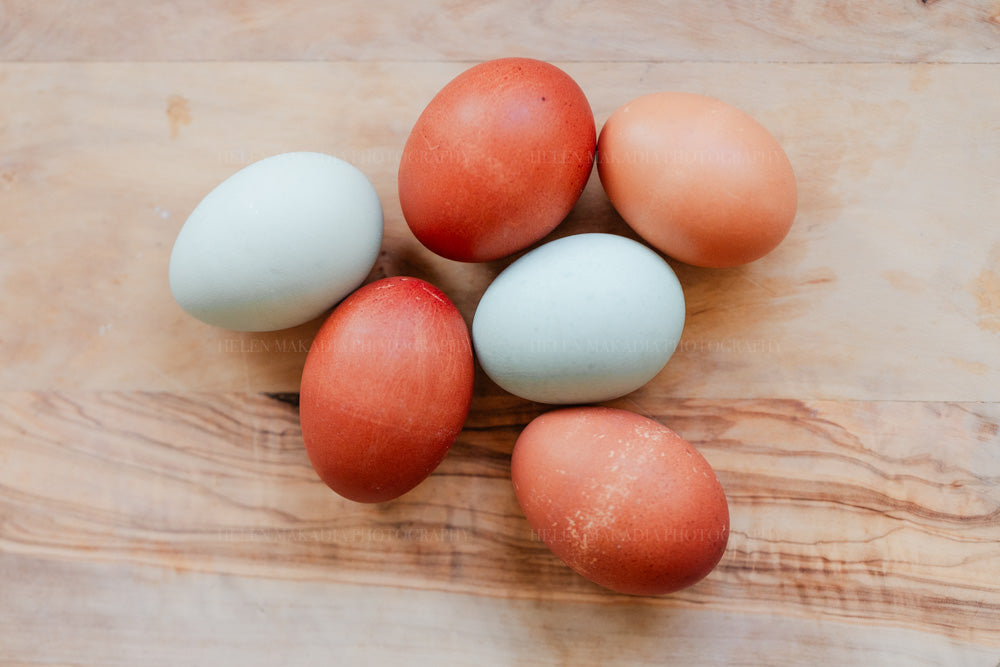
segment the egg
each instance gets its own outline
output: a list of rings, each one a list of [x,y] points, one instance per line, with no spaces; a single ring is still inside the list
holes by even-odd
[[[377,259],[383,232],[383,214],[378,194],[364,174],[354,166],[333,156],[312,152],[291,152],[268,157],[239,170],[208,193],[188,217],[174,243],[169,265],[169,284],[174,298],[184,311],[205,323],[232,330],[259,331],[276,330],[296,326],[323,314],[363,282]]]
[[[602,128],[598,144],[598,172],[603,187],[617,212],[640,236],[660,251],[685,263],[706,267],[730,267],[754,261],[773,250],[788,234],[797,210],[797,186],[792,166],[782,147],[769,131],[748,114],[717,99],[691,93],[663,92],[641,96],[615,111]]]
[[[541,539],[557,557],[586,579],[617,592],[638,595],[664,595],[695,584],[711,572],[725,553],[729,532],[729,510],[724,490],[708,461],[690,444],[661,423],[626,410],[600,407],[579,407],[554,410],[536,417],[519,435],[512,454],[511,473],[515,494],[536,539]]]
[[[404,218],[417,239],[433,252],[453,260],[476,262],[502,258],[523,249],[545,236],[565,218],[579,198],[591,172],[596,141],[596,130],[591,108],[582,90],[568,74],[550,63],[526,58],[506,58],[481,63],[463,72],[440,90],[419,116],[405,144],[398,173],[399,198]]]
[[[678,345],[686,316],[682,287],[670,266],[650,248],[625,237],[602,233],[586,233],[560,238],[533,249],[509,265],[487,288],[475,311],[472,328],[474,348],[484,372],[503,389],[528,400],[553,404],[588,403],[616,398],[643,386],[662,370]]]
[[[300,385],[300,418],[302,434],[309,460],[321,479],[334,491],[351,500],[368,503],[386,502],[408,492],[426,478],[441,463],[461,430],[468,413],[473,389],[474,363],[468,329],[459,311],[439,289],[424,280],[408,277],[390,277],[364,285],[337,306],[319,330],[307,354]]]

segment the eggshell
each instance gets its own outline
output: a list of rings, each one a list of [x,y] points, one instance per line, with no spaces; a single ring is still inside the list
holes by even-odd
[[[597,135],[591,108],[582,90],[565,72],[551,64],[527,58],[506,58],[478,64],[453,79],[429,103],[416,122],[405,145],[398,174],[400,206],[410,228],[424,246],[449,259],[473,262],[496,259],[517,252],[545,236],[567,216],[582,192],[591,171]]]
[[[461,430],[469,409],[473,387],[474,365],[467,325],[451,301],[437,288],[423,280],[407,277],[385,278],[362,287],[338,305],[320,329],[308,353],[301,380],[300,413],[302,433],[309,459],[322,480],[341,496],[360,502],[382,502],[398,497],[425,479],[441,462]]]
[[[339,158],[314,152],[296,152],[276,155],[251,164],[223,181],[196,206],[177,236],[170,259],[169,280],[174,299],[187,313],[209,324],[233,330],[262,331],[293,327],[318,317],[360,285],[372,269],[380,248],[383,229],[382,209],[376,191],[362,172]]]
[[[535,418],[521,433],[513,449],[511,473],[516,497],[536,537],[544,541],[556,556],[585,578],[617,592],[639,595],[661,595],[693,585],[710,573],[724,555],[729,533],[729,512],[725,493],[710,464],[696,449],[670,429],[653,420],[628,411],[601,407],[581,407],[556,410]]]
[[[600,180],[610,200],[623,219],[651,245],[682,262],[705,267],[729,267],[756,260],[774,249],[789,233],[797,208],[797,186],[791,163],[777,140],[757,121],[744,112],[721,101],[692,93],[666,92],[644,95],[615,110],[602,129],[598,147]]]
[[[621,396],[643,386],[665,366],[679,342],[685,319],[684,294],[673,270],[658,254],[638,242],[617,235],[594,233],[565,237],[539,246],[513,262],[488,286],[476,309],[472,330],[476,354],[485,373],[506,391],[533,401],[556,404],[597,402]]]

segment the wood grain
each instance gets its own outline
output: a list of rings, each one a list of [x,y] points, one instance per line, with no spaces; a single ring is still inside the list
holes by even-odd
[[[943,2],[846,0],[834,3],[818,3],[807,0],[695,2],[679,0],[643,0],[621,3],[560,0],[492,3],[390,0],[374,4],[312,1],[270,2],[263,0],[206,3],[189,0],[138,3],[125,0],[96,0],[82,6],[71,0],[7,0],[0,4],[0,59],[33,61],[342,60],[396,61],[431,60],[470,61],[521,54],[558,61],[898,62],[997,62],[1000,57],[1000,4],[994,0],[950,0]]]
[[[244,577],[109,562],[50,560],[0,555],[0,568],[12,581],[5,586],[6,604],[0,607],[0,650],[7,664],[191,665],[196,666],[336,663],[355,665],[405,664],[410,665],[568,665],[581,666],[682,664],[695,666],[796,667],[805,664],[952,667],[995,667],[998,650],[915,630],[767,613],[750,614],[695,607],[682,609],[649,605],[646,600],[613,600],[606,604],[586,605],[539,595],[534,599],[492,598],[436,590],[366,586],[325,581]],[[38,641],[38,631],[59,624],[58,636]]]
[[[398,156],[413,121],[438,88],[465,67],[459,63],[216,63],[134,64],[0,64],[0,210],[0,284],[4,289],[5,315],[0,321],[0,389],[54,389],[297,392],[300,369],[318,322],[273,334],[238,334],[202,325],[175,306],[165,281],[171,245],[186,216],[209,189],[250,161],[287,150],[321,150],[352,160],[372,179],[387,217],[384,252],[372,275],[415,274],[440,286],[470,321],[481,292],[506,262],[467,266],[436,257],[417,243],[403,221],[395,185]],[[644,92],[678,88],[717,96],[749,111],[774,132],[793,160],[800,186],[800,209],[791,234],[776,252],[746,267],[713,272],[675,264],[686,294],[689,316],[678,353],[645,392],[675,398],[799,398],[946,401],[1000,401],[1000,228],[995,224],[1000,205],[1000,96],[984,94],[997,77],[991,65],[793,65],[564,63],[588,94],[599,124],[620,104]],[[553,236],[589,230],[629,234],[593,176],[578,206]]]
[[[872,648],[880,659],[912,657],[952,646],[957,656],[1000,652],[1000,493],[1000,410],[995,404],[757,400],[663,400],[646,406],[629,397],[613,404],[660,419],[697,445],[718,471],[732,506],[732,538],[720,567],[696,587],[664,598],[635,598],[611,593],[579,578],[553,557],[531,531],[518,508],[509,482],[509,453],[518,432],[542,408],[493,393],[477,395],[468,426],[447,459],[428,481],[396,502],[370,506],[349,503],[326,489],[311,470],[302,445],[295,407],[282,398],[256,394],[187,394],[128,392],[7,392],[0,395],[0,544],[4,565],[16,573],[39,567],[27,580],[7,576],[5,588],[23,592],[45,584],[39,572],[72,578],[91,570],[110,582],[119,571],[129,578],[165,577],[182,587],[165,595],[195,596],[196,580],[243,588],[251,578],[303,582],[322,590],[351,590],[354,602],[385,587],[413,591],[416,599],[446,593],[497,598],[501,609],[543,606],[541,618],[585,602],[572,613],[583,624],[611,623],[621,634],[627,619],[644,619],[628,631],[639,655],[664,640],[657,619],[691,625],[696,636],[711,636],[717,623],[738,613],[773,642],[782,634],[756,625],[774,615],[809,627],[820,637],[860,634],[855,651],[871,639],[862,626],[883,627],[887,635],[909,639]],[[714,664],[734,654],[738,637],[726,636],[699,650],[700,660]],[[14,606],[0,605],[0,627],[23,621],[24,599]],[[621,646],[613,642],[590,660],[612,659]],[[80,603],[60,601],[50,590],[51,604],[67,613]],[[403,646],[425,626],[403,626]],[[150,592],[125,593],[122,604],[137,603]],[[553,658],[550,647],[535,645],[541,662]],[[117,609],[115,625],[129,628],[128,614]],[[808,657],[816,646],[782,655]],[[300,584],[271,592],[286,596]],[[463,596],[463,605],[483,605]],[[433,633],[450,631],[435,623]]]
[[[0,643],[6,664],[197,665],[354,664],[489,665],[653,665],[662,664],[794,667],[804,664],[876,664],[882,666],[994,666],[998,651],[936,635],[898,628],[767,614],[746,614],[699,608],[676,609],[649,605],[643,600],[623,600],[594,606],[540,596],[535,599],[501,599],[423,589],[399,589],[321,581],[245,577],[91,561],[33,560],[1,555],[0,569],[12,577]],[[59,623],[59,637],[38,642],[36,631]]]
[[[0,665],[434,664],[561,665],[986,665],[1000,662],[1000,136],[1000,0],[633,2],[264,2],[0,1]],[[470,266],[437,258],[417,244],[401,217],[395,183],[399,155],[413,121],[438,89],[473,62],[513,54],[558,63],[583,86],[599,126],[617,106],[647,91],[686,90],[719,97],[750,112],[774,133],[791,157],[800,185],[800,210],[792,233],[773,255],[738,270],[713,271],[674,264],[686,292],[688,320],[678,353],[653,383],[611,404],[656,418],[691,440],[717,469],[731,503],[733,534],[721,566],[695,587],[661,598],[620,596],[592,585],[564,567],[531,532],[510,489],[509,458],[516,435],[544,407],[513,398],[478,374],[469,422],[445,462],[425,483],[396,502],[367,507],[342,500],[319,482],[305,455],[295,407],[301,366],[319,321],[269,334],[237,334],[202,325],[179,310],[167,290],[167,260],[176,233],[197,202],[220,181],[256,159],[291,150],[322,150],[354,162],[372,179],[386,212],[385,246],[371,277],[410,273],[444,288],[468,321],[490,279],[511,260]],[[579,204],[554,236],[595,230],[630,235],[593,176]]]

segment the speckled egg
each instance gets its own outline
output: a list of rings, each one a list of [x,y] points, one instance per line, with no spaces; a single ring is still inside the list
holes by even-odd
[[[729,510],[724,490],[710,464],[693,446],[658,421],[624,410],[604,407],[574,407],[552,411],[535,418],[521,433],[513,449],[511,473],[516,497],[534,533],[568,566],[591,581],[617,592],[639,595],[661,595],[696,584],[713,570],[724,554],[729,535]]]

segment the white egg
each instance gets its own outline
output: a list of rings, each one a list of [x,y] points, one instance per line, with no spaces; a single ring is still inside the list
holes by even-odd
[[[294,152],[272,156],[249,165],[218,185],[198,204],[178,234],[170,257],[169,282],[174,298],[187,313],[209,324],[233,330],[264,331],[288,328],[316,318],[357,288],[365,280],[379,254],[383,230],[383,214],[377,193],[365,175],[351,164],[332,156],[313,152]]]
[[[502,388],[525,399],[550,404],[591,403],[619,397],[641,387],[661,371],[678,345],[685,320],[685,304],[681,286],[671,267],[653,250],[628,238],[604,233],[587,233],[561,238],[536,248],[511,264],[489,285],[475,312],[472,329],[475,351],[486,374]]]

